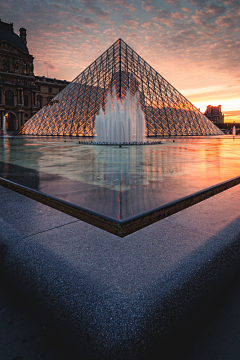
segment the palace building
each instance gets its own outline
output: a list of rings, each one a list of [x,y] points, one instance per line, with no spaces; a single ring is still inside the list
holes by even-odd
[[[221,105],[215,106],[208,105],[206,110],[204,114],[206,117],[214,123],[216,124],[220,124],[224,123],[224,115],[221,110]]]
[[[18,36],[14,31],[12,23],[8,24],[0,20],[0,129],[3,125],[3,115],[6,116],[7,131],[16,131],[22,127],[33,115],[37,113],[39,109],[48,104],[68,83],[66,80],[61,80],[50,78],[43,76],[35,76],[34,71],[33,56],[29,54],[27,43],[27,34],[25,28],[20,28]]]

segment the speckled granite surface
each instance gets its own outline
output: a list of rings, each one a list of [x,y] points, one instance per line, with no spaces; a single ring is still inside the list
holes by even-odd
[[[138,359],[146,357],[156,348],[161,349],[175,332],[188,327],[213,299],[238,269],[240,257],[240,211],[237,205],[240,195],[240,187],[238,186],[121,239],[93,226],[74,219],[8,190],[0,188],[0,194],[5,203],[0,210],[0,218],[4,226],[0,226],[0,236],[4,274],[7,279],[65,341],[81,359]]]
[[[29,307],[28,303],[21,298],[17,292],[8,285],[0,275],[0,360],[35,360],[39,359],[46,360],[64,360],[68,359],[73,360],[73,357],[70,353],[69,349],[64,347],[64,344],[57,339],[46,324],[46,321],[32,311]]]

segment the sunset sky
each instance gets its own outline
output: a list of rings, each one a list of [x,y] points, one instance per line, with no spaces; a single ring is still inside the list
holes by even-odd
[[[14,23],[14,31],[18,33],[20,27],[26,27],[29,52],[34,56],[35,74],[71,81],[120,37],[168,81],[197,107],[204,112],[207,105],[222,105],[222,110],[225,115],[225,121],[240,121],[240,0],[211,1],[205,0],[148,0],[144,1],[126,0],[70,0],[66,1],[58,0],[9,0],[0,4],[1,21]]]

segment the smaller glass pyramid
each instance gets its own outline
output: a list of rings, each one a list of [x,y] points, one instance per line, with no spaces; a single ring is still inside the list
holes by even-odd
[[[98,113],[101,105],[105,110],[107,94],[114,86],[119,99],[123,99],[129,89],[132,96],[138,91],[140,104],[145,116],[147,136],[178,136],[219,135],[223,133],[193,105],[121,39],[119,39],[79,75],[48,104],[36,114],[19,130],[18,134],[39,135],[95,136],[95,117]]]

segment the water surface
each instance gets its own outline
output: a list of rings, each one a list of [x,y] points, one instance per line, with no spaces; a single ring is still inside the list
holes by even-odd
[[[160,145],[126,146],[120,148],[116,146],[93,146],[79,144],[77,139],[49,138],[0,138],[0,177],[4,178],[63,200],[80,207],[117,220],[126,220],[130,218],[147,212],[181,198],[240,175],[240,137],[223,136],[217,137],[174,139],[164,139]]]

